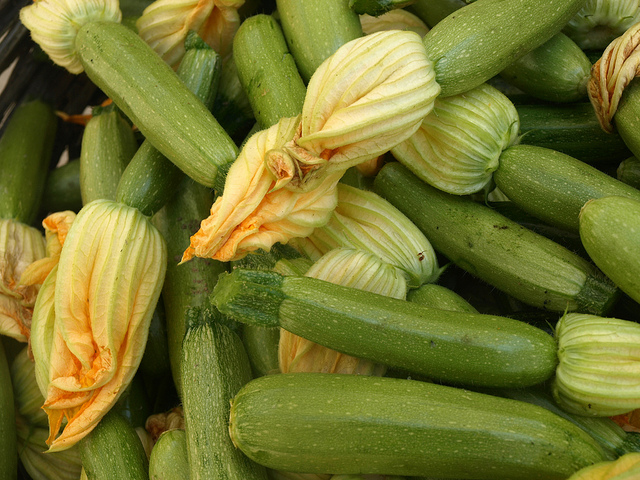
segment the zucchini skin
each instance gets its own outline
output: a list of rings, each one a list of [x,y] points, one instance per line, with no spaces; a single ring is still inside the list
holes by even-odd
[[[617,298],[618,290],[593,265],[558,244],[523,227],[485,206],[466,198],[446,194],[422,182],[399,163],[395,162],[386,165],[377,175],[374,185],[375,190],[400,210],[420,228],[437,250],[465,270],[526,304],[551,311],[580,311],[587,313],[601,314],[609,309]]]
[[[538,384],[553,375],[557,361],[556,344],[550,335],[531,325],[504,317],[436,309],[304,276],[284,276],[271,272],[236,269],[232,273],[221,276],[212,295],[213,304],[223,313],[242,323],[279,327],[304,338],[337,351],[449,382],[471,385],[498,386],[524,386]]]
[[[18,478],[18,459],[16,421],[16,412],[14,404],[14,395],[9,365],[2,338],[0,338],[0,478],[8,480],[13,480]]]
[[[190,177],[206,186],[222,190],[224,185],[224,175],[218,175],[219,170],[224,170],[237,156],[237,147],[211,114],[170,68],[140,37],[123,25],[112,22],[91,22],[84,25],[78,32],[76,39],[77,52],[88,76],[104,93],[108,95],[151,142],[160,151]]]
[[[153,447],[149,460],[149,476],[150,480],[185,480],[189,479],[189,470],[185,431],[180,429],[175,429],[166,431],[162,433]]]
[[[512,201],[523,210],[550,224],[575,232],[579,229],[578,216],[583,205],[589,200],[612,195],[626,196],[640,201],[640,191],[574,158],[555,151],[540,147],[517,145],[504,150],[500,157],[500,164],[493,177],[497,187]]]
[[[441,478],[473,478],[479,480],[562,480],[581,468],[607,458],[597,442],[572,423],[539,407],[525,403],[439,385],[410,380],[352,375],[310,373],[298,373],[266,376],[250,381],[233,400],[230,421],[230,433],[235,444],[252,459],[272,469],[312,473],[365,473],[395,475],[428,475],[435,471]]]
[[[42,217],[46,216],[50,213],[66,210],[71,210],[77,213],[82,207],[82,200],[80,188],[80,159],[75,159],[62,166],[54,169],[49,173],[45,185],[42,199],[40,213]]]
[[[514,0],[506,2],[502,0],[479,0],[451,14],[434,26],[424,38],[424,43],[428,57],[435,63],[436,79],[441,88],[441,96],[445,97],[465,92],[486,81],[500,72],[513,62],[544,43],[561,30],[564,26],[580,9],[586,0]]]
[[[640,121],[640,82],[636,80],[632,80],[627,86],[621,98],[613,120],[617,132],[634,156],[640,157]]]

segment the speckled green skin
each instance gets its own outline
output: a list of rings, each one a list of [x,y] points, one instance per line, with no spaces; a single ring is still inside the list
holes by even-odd
[[[504,150],[500,157],[500,165],[494,174],[494,180],[498,188],[523,210],[551,224],[577,233],[579,227],[578,218],[582,206],[589,200],[612,195],[626,196],[640,201],[640,191],[574,158],[546,148],[524,145],[517,145]]]
[[[150,480],[185,480],[189,478],[189,469],[186,442],[186,434],[184,430],[178,429],[174,429],[163,432],[153,447],[149,460],[149,476]]]
[[[416,289],[410,290],[407,294],[407,300],[421,305],[446,310],[474,313],[478,313],[477,309],[455,292],[445,287],[435,284],[429,283],[423,285]]]
[[[521,402],[433,384],[410,380],[339,374],[297,373],[266,376],[249,382],[236,396],[231,409],[230,432],[234,443],[252,459],[273,469],[312,473],[371,473],[395,475],[435,475],[439,478],[470,478],[478,480],[563,480],[580,468],[605,459],[600,446],[580,428],[540,407]]]
[[[638,303],[640,300],[640,201],[618,196],[610,196],[591,201],[585,205],[580,213],[580,236],[587,252],[596,265],[623,291]]]
[[[586,313],[601,314],[608,309],[618,296],[616,289],[593,265],[562,246],[515,223],[486,206],[465,198],[444,193],[422,182],[399,163],[395,162],[386,165],[377,175],[374,186],[375,191],[392,203],[419,227],[430,241],[435,249],[472,274],[529,305],[553,311],[579,311]]]
[[[161,58],[136,34],[121,24],[110,22],[90,22],[79,29],[76,39],[77,52],[88,76],[130,119],[153,145],[190,177],[206,186],[222,188],[217,171],[233,162],[237,155],[237,147],[212,115]]]
[[[451,14],[434,26],[424,38],[424,42],[428,57],[435,63],[436,79],[442,90],[443,97],[465,92],[493,77],[514,61],[544,43],[561,30],[566,23],[580,10],[587,0],[479,0]]]
[[[301,276],[282,276],[276,273],[236,269],[230,274],[221,276],[212,296],[214,304],[222,312],[243,323],[277,326],[311,341],[346,354],[429,376],[442,381],[481,386],[524,386],[538,384],[553,375],[557,361],[555,340],[545,332],[523,322],[503,317],[463,312],[445,311]]]

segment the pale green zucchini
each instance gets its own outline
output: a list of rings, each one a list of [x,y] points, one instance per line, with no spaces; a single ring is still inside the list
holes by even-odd
[[[544,381],[552,375],[556,364],[556,346],[551,336],[536,327],[504,317],[440,310],[304,276],[283,276],[273,272],[237,269],[231,273],[220,276],[211,299],[220,311],[243,323],[267,326],[277,326],[311,341],[343,353],[445,381],[473,385],[497,386],[502,385],[531,385]]]
[[[485,206],[469,199],[444,193],[421,181],[398,162],[387,164],[376,177],[375,190],[400,210],[419,227],[437,250],[465,270],[526,304],[548,310],[560,312],[567,310],[598,314],[607,311],[617,299],[618,290],[592,264],[558,244],[523,227]]]
[[[227,423],[230,409],[230,402],[243,385],[251,380],[251,369],[246,353],[239,337],[225,326],[220,324],[206,314],[204,310],[194,308],[188,312],[187,327],[183,343],[182,368],[182,397],[185,425],[188,460],[191,480],[267,480],[266,470],[249,459],[233,445],[229,436]]]
[[[407,294],[407,301],[413,302],[423,306],[447,310],[472,313],[478,313],[477,309],[454,291],[440,285],[429,283],[423,285],[416,289],[410,290]]]
[[[619,165],[616,172],[616,177],[621,181],[635,188],[640,188],[640,160],[635,157],[631,157],[622,161]]]
[[[189,480],[189,468],[186,441],[186,434],[184,430],[178,429],[166,431],[162,433],[153,447],[149,460],[149,480]]]
[[[299,373],[260,377],[247,384],[233,400],[230,421],[230,433],[235,444],[255,461],[278,470],[314,473],[363,473],[395,475],[433,475],[446,478],[473,478],[477,480],[561,480],[581,468],[607,458],[599,444],[574,424],[540,407],[521,402],[419,381],[351,375]]]

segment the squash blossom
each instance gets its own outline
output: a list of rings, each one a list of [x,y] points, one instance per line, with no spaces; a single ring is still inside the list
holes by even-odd
[[[349,248],[339,248],[330,251],[313,264],[305,276],[400,299],[405,299],[407,288],[405,279],[397,269],[370,253]],[[385,366],[344,354],[317,344],[285,330],[281,329],[278,353],[281,373],[298,372],[312,372],[375,375],[382,376],[386,370]]]
[[[364,35],[368,35],[379,31],[396,30],[409,30],[419,34],[422,38],[428,33],[429,28],[420,18],[406,10],[400,8],[389,11],[377,17],[364,14],[359,16]]]
[[[230,56],[232,49],[233,38],[240,25],[240,17],[237,10],[244,4],[244,0],[157,0],[146,7],[136,24],[140,37],[148,44],[172,67],[177,68],[185,53],[184,42],[189,31],[194,31],[214,50],[224,59]]]
[[[309,83],[300,118],[286,119],[264,131],[259,132],[250,139],[228,172],[224,193],[212,206],[210,217],[202,222],[201,228],[192,238],[182,260],[186,261],[195,256],[208,257],[224,261],[235,260],[258,248],[268,249],[276,242],[286,243],[290,238],[307,236],[313,229],[326,223],[336,203],[336,184],[348,168],[381,155],[414,133],[424,117],[431,109],[439,91],[432,64],[427,57],[420,36],[412,32],[386,31],[356,39],[342,46],[317,69]]]
[[[44,281],[34,309],[31,342],[38,385],[45,399],[43,408],[48,417],[50,451],[65,450],[87,435],[114,404],[130,382],[141,360],[146,342],[149,324],[162,287],[166,266],[166,247],[160,234],[137,209],[108,200],[97,200],[85,206],[76,217],[66,237],[58,263]]]
[[[25,342],[29,339],[33,309],[40,286],[22,285],[19,281],[21,276],[29,265],[45,256],[45,241],[40,231],[15,220],[7,219],[0,219],[0,334],[12,337],[21,342]]]
[[[636,478],[640,478],[640,453],[632,452],[623,455],[613,461],[600,462],[582,469],[572,475],[568,480],[631,480]]]
[[[78,74],[82,72],[83,68],[77,57],[75,42],[76,34],[84,24],[96,21],[107,21],[120,22],[122,17],[118,0],[35,0],[33,4],[20,9],[20,20],[31,33],[32,38],[49,56],[53,62],[65,68],[71,73]]]

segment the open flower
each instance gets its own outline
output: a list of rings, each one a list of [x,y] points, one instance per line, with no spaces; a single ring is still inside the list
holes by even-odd
[[[233,38],[240,24],[240,18],[237,10],[244,4],[244,0],[156,0],[147,7],[136,23],[139,35],[170,65],[175,68],[180,62],[185,52],[184,41],[189,31],[194,31],[224,59],[231,53]]]
[[[120,22],[122,16],[118,0],[35,0],[33,4],[25,7],[20,12],[20,18],[22,22],[31,32],[32,38],[55,63],[66,68],[71,73],[78,74],[82,72],[83,68],[77,57],[76,51],[75,40],[77,33],[84,24],[96,21],[107,21]]]
[[[97,200],[85,206],[77,216],[65,240],[58,264],[47,277],[41,288],[34,310],[31,341],[38,385],[45,399],[43,408],[48,416],[50,452],[67,449],[90,432],[128,386],[141,360],[151,318],[161,290],[166,266],[166,247],[160,234],[138,210],[109,200]],[[64,419],[68,421],[58,437]]]
[[[45,242],[41,233],[36,229],[14,220],[6,219],[0,219],[0,333],[24,342],[28,340],[31,323],[32,313],[38,291],[40,286],[21,285],[19,281],[22,274],[29,265],[45,256]]]
[[[224,193],[212,206],[210,217],[202,222],[201,228],[192,238],[182,260],[186,261],[194,256],[207,257],[224,261],[235,260],[258,248],[269,249],[275,242],[286,243],[290,238],[307,236],[314,228],[326,224],[337,201],[336,184],[346,170],[350,167],[379,156],[412,134],[432,107],[439,90],[431,62],[427,58],[420,36],[412,32],[389,31],[377,33],[348,42],[322,64],[311,78],[301,116],[282,120],[277,124],[249,139],[227,176]]]

